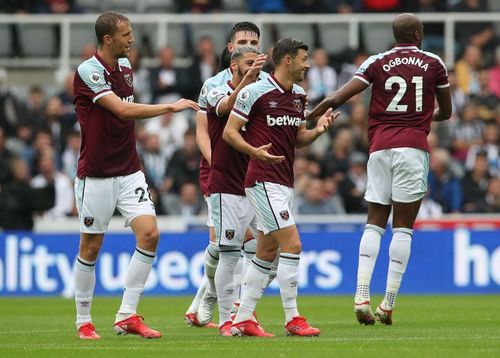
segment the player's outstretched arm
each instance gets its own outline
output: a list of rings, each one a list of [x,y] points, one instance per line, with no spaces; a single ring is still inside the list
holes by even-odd
[[[278,156],[272,155],[267,151],[271,148],[272,144],[270,143],[257,148],[252,146],[244,140],[240,133],[241,128],[245,125],[246,122],[239,119],[234,115],[230,115],[223,133],[223,140],[233,147],[237,150],[257,159],[270,164],[275,164],[280,163],[285,159],[284,156]]]
[[[131,120],[151,118],[157,116],[170,112],[179,112],[188,109],[199,110],[199,107],[197,103],[193,101],[185,99],[181,99],[172,104],[157,104],[153,105],[147,104],[132,103],[123,101],[113,92],[98,99],[96,103],[113,113],[114,115],[123,120]]]
[[[264,65],[268,56],[264,54],[259,54],[255,60],[252,66],[245,75],[242,80],[238,85],[230,96],[227,96],[220,100],[220,102],[217,107],[217,116],[221,117],[229,115],[233,107],[237,97],[238,93],[246,86],[250,84],[255,82],[258,78],[263,65]]]
[[[451,94],[449,86],[444,88],[437,88],[436,94],[436,98],[439,106],[434,112],[432,121],[443,121],[451,118],[452,110]]]
[[[327,97],[311,111],[310,111],[306,117],[306,121],[312,120],[316,121],[319,117],[323,115],[329,108],[336,109],[346,102],[350,98],[362,91],[369,86],[358,78],[354,77],[339,89],[335,91]]]
[[[208,120],[205,112],[198,111],[196,115],[196,141],[199,149],[202,155],[211,166],[211,144],[210,137],[208,131]]]
[[[308,131],[304,126],[299,127],[296,138],[296,147],[300,148],[308,145],[315,141],[315,140],[329,129],[333,124],[336,119],[340,116],[340,112],[333,113],[333,109],[329,108],[320,118],[317,122],[316,127]]]

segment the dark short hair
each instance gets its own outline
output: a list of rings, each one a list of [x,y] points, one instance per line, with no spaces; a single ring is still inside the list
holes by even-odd
[[[234,40],[234,37],[237,32],[252,32],[256,34],[259,39],[260,37],[260,31],[258,27],[254,23],[248,22],[240,22],[235,24],[234,24],[232,28],[231,29],[229,38],[231,42],[232,41]]]
[[[274,46],[272,55],[272,59],[275,65],[278,65],[286,55],[290,55],[293,57],[295,57],[300,49],[307,51],[309,47],[305,43],[295,38],[289,37],[290,38],[285,38],[278,41]]]
[[[123,22],[129,22],[129,20],[126,16],[114,11],[108,11],[101,14],[97,19],[95,23],[95,31],[97,39],[99,45],[103,45],[103,37],[106,35],[114,35],[117,29],[118,23]]]

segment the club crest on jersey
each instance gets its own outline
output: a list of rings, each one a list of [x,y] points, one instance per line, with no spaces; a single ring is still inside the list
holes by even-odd
[[[294,99],[294,106],[297,112],[301,112],[303,111],[303,107],[302,102],[300,99]]]
[[[125,81],[129,87],[132,87],[133,83],[133,78],[131,74],[127,73],[128,74],[124,74],[124,77]]]
[[[88,227],[92,226],[94,222],[94,218],[92,217],[85,217],[84,220],[84,224],[87,228]]]
[[[235,231],[233,230],[229,230],[229,229],[225,231],[225,235],[228,240],[232,240],[233,239],[235,235]]]
[[[290,217],[288,210],[284,210],[284,211],[279,212],[280,216],[283,220],[288,221]]]

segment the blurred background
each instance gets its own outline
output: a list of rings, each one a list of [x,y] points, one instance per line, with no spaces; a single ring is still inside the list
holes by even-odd
[[[307,91],[311,107],[348,81],[360,65],[369,55],[385,51],[393,46],[391,23],[396,12],[416,12],[423,21],[425,36],[423,49],[440,55],[448,66],[453,102],[453,117],[444,123],[435,123],[428,138],[431,149],[429,190],[419,214],[419,227],[436,253],[448,252],[448,275],[436,283],[436,291],[444,281],[447,293],[470,285],[499,293],[500,278],[489,272],[500,263],[500,222],[500,163],[499,159],[500,91],[500,0],[185,0],[1,0],[0,8],[0,226],[6,233],[0,233],[0,293],[23,293],[16,278],[6,279],[19,264],[8,259],[38,253],[37,242],[55,252],[68,244],[69,263],[76,252],[78,232],[73,190],[80,143],[80,132],[72,102],[72,84],[74,71],[80,62],[92,56],[96,48],[94,25],[97,14],[106,10],[123,11],[131,20],[136,42],[130,56],[135,78],[135,101],[145,103],[171,102],[182,97],[196,100],[203,82],[218,72],[219,61],[231,26],[238,21],[253,21],[261,30],[261,51],[268,53],[277,39],[294,35],[310,46],[311,67],[302,85]],[[363,198],[366,184],[367,140],[367,110],[371,93],[366,91],[341,107],[342,115],[330,132],[308,147],[298,150],[295,163],[296,187],[295,213],[306,242],[310,240],[317,255],[330,251],[344,254],[322,259],[331,264],[348,254],[355,270],[357,240],[363,227],[367,206]],[[206,206],[198,187],[199,152],[195,143],[194,112],[183,112],[137,122],[137,146],[158,213],[161,230],[180,234],[178,246],[188,262],[186,272],[199,272],[202,266],[191,267],[199,246],[205,242]],[[123,232],[123,219],[118,218],[111,225],[112,233]],[[343,286],[341,279],[324,290],[315,286],[318,292],[331,292]],[[348,243],[335,243],[339,231],[354,239]],[[196,275],[178,293],[191,292],[197,281]],[[318,235],[331,239],[316,249]],[[329,269],[316,267],[310,274],[321,275]],[[9,236],[10,230],[26,230],[26,237],[16,233]],[[484,245],[484,252],[472,254],[477,245]],[[65,286],[56,286],[50,293],[61,293]],[[473,266],[483,261],[489,263],[485,269]],[[113,251],[111,260],[118,259],[120,251]],[[265,69],[272,72],[273,64],[267,63]],[[456,272],[457,260],[463,264]]]

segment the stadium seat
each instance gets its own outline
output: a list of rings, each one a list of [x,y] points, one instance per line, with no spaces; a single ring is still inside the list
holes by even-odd
[[[71,23],[70,40],[70,57],[79,57],[81,53],[83,46],[89,43],[96,44],[96,39],[95,30],[93,24],[89,23]]]
[[[175,13],[176,9],[175,0],[142,0],[138,2],[138,12],[147,13]]]
[[[370,54],[374,54],[384,52],[390,48],[394,42],[391,23],[363,23],[361,29],[362,33],[362,37],[364,41],[365,50]]]
[[[104,7],[103,11],[104,10],[110,10],[115,11],[126,14],[131,14],[136,13],[139,7],[139,5],[140,1],[136,0],[102,0]]]
[[[348,24],[337,24],[333,23],[329,24],[324,24],[319,24],[319,30],[321,45],[329,53],[337,53],[349,47],[349,28]]]
[[[488,3],[489,11],[493,12],[496,11],[500,11],[500,1],[496,0],[489,0]]]
[[[10,25],[4,24],[0,24],[0,44],[4,45],[0,46],[0,57],[8,57],[11,55],[12,43],[12,35]]]
[[[287,23],[277,23],[276,26],[279,34],[278,38],[280,39],[288,37],[294,37],[302,41],[310,47],[312,48],[314,45],[314,36],[312,26],[311,24]]]
[[[19,34],[21,46],[24,55],[30,57],[52,57],[58,52],[56,30],[58,25],[52,24],[24,24],[19,27]]]
[[[246,13],[248,9],[247,8],[246,2],[243,0],[223,0],[223,11],[225,12],[238,13]]]
[[[78,0],[77,2],[79,7],[83,8],[84,11],[90,13],[99,13],[102,11],[103,7],[103,0]]]

